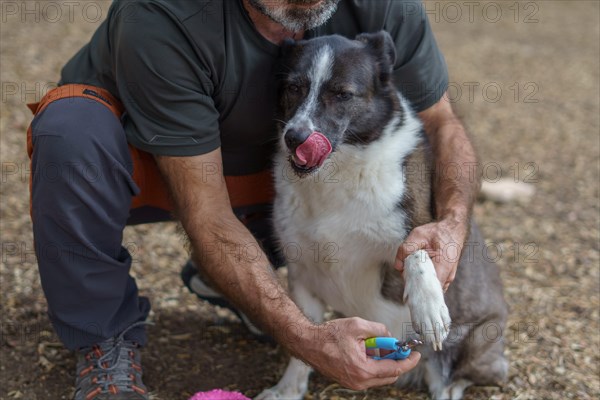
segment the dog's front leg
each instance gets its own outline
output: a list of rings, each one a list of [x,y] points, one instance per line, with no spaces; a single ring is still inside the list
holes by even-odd
[[[404,263],[404,278],[405,282],[404,299],[409,308],[413,327],[425,341],[433,344],[434,350],[442,350],[442,343],[448,334],[451,321],[448,309],[445,303],[442,287],[437,277],[433,263],[427,252],[422,249],[407,257]]]
[[[298,400],[302,399],[307,390],[309,376],[312,371],[311,367],[296,358],[292,357],[281,379],[274,387],[265,390],[258,395],[254,400],[273,400],[277,399],[294,400]],[[300,282],[293,279],[293,272],[290,267],[290,279],[291,297],[299,307],[303,310],[307,317],[317,323],[322,322],[325,309],[324,305],[321,300],[316,297]]]

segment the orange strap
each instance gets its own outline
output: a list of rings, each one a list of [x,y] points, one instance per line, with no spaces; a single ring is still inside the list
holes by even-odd
[[[167,187],[158,169],[153,155],[129,145],[129,148],[133,162],[133,178],[140,189],[140,193],[132,199],[131,209],[145,206],[157,207],[169,211],[173,211],[173,206],[168,194]],[[272,202],[274,192],[271,172],[266,170],[255,174],[239,176],[226,176],[225,180],[229,195],[232,208],[261,204],[268,204]],[[104,89],[92,86],[79,84],[68,84],[53,89],[44,96],[39,103],[27,104],[31,111],[36,115],[41,112],[54,101],[61,99],[75,97],[82,97],[97,101],[109,108],[119,120],[125,109],[121,102]],[[27,149],[30,159],[33,152],[31,124],[27,132]],[[30,175],[30,193],[32,183]]]

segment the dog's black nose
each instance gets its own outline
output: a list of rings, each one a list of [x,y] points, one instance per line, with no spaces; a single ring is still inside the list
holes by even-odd
[[[285,143],[290,151],[294,152],[298,146],[305,142],[310,135],[310,130],[306,129],[297,129],[293,128],[287,130],[284,136]]]

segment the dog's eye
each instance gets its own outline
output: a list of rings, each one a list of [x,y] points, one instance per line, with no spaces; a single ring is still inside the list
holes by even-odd
[[[346,101],[350,100],[353,96],[353,93],[347,92],[337,92],[335,96],[336,100],[341,101]]]
[[[300,91],[300,87],[298,85],[294,84],[289,84],[288,86],[287,84],[286,90],[291,93],[298,93]]]

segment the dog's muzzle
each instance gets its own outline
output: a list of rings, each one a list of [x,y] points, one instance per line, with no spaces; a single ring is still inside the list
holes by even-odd
[[[284,135],[285,142],[291,155],[291,160],[294,168],[302,172],[309,172],[321,166],[332,151],[332,146],[329,140],[320,132],[313,132],[306,137],[298,131],[294,130],[290,130]]]

